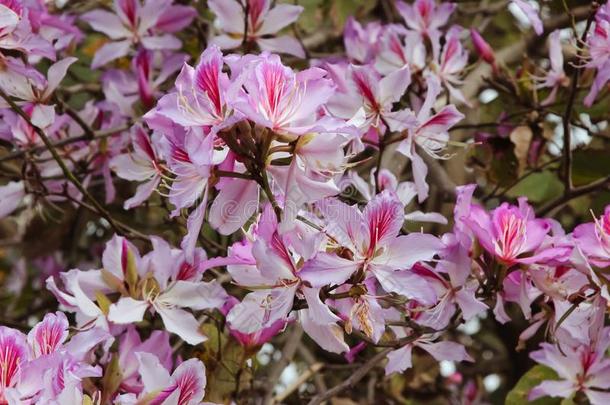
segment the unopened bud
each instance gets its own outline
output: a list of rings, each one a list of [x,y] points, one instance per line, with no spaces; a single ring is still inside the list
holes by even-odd
[[[470,31],[471,35],[471,39],[476,51],[480,56],[483,60],[491,65],[495,65],[495,56],[493,50],[489,44],[487,43],[476,29],[471,29]]]

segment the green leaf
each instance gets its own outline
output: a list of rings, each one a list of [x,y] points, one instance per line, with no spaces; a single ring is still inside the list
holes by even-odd
[[[563,190],[563,185],[556,175],[548,171],[541,172],[532,174],[524,179],[509,191],[507,194],[512,197],[526,196],[530,202],[539,203],[549,200],[561,194]]]
[[[608,152],[605,150],[595,150],[590,149],[586,150],[581,150],[573,152],[573,170],[572,174],[573,180],[575,186],[580,186],[610,175],[610,164],[608,164]]]
[[[533,401],[528,400],[528,395],[531,389],[538,385],[543,381],[548,380],[557,380],[558,377],[555,371],[543,365],[536,365],[523,375],[512,390],[508,394],[505,401],[505,405],[558,405],[562,403],[562,399],[558,398],[543,397]]]

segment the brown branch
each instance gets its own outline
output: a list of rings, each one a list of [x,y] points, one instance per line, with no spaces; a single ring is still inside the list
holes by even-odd
[[[540,207],[536,212],[538,216],[544,216],[556,209],[564,205],[573,199],[602,189],[607,186],[610,186],[610,176],[602,178],[583,186],[576,188],[574,188],[560,197]]]
[[[341,383],[323,393],[316,396],[307,404],[310,405],[318,405],[347,389],[352,387],[368,374],[380,362],[385,358],[387,354],[393,350],[393,348],[386,348],[378,353],[359,368],[348,378]]]
[[[572,162],[571,123],[574,106],[576,98],[578,85],[582,64],[575,66],[571,81],[571,86],[565,111],[563,115],[563,172],[564,192],[567,196],[573,189],[572,172]],[[585,42],[597,10],[597,6],[592,5],[585,29],[580,39],[581,45]],[[581,46],[577,52],[577,60],[582,55],[583,49]]]
[[[39,153],[48,149],[45,144],[40,146],[37,146],[12,152],[0,157],[0,162],[12,160],[20,158],[27,154]],[[87,133],[79,136],[63,139],[52,143],[52,147],[56,148],[83,141],[92,140]],[[96,131],[93,140],[102,139],[111,136],[128,129],[128,127],[123,127],[119,128],[115,128],[107,130]]]

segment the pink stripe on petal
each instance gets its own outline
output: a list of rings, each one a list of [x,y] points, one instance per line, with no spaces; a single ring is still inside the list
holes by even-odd
[[[12,387],[17,381],[18,376],[22,364],[27,361],[28,353],[25,337],[20,331],[6,327],[0,326],[0,404],[4,399],[4,391],[8,388]]]
[[[33,328],[28,335],[28,342],[34,351],[34,355],[37,357],[50,354],[56,351],[68,337],[68,330],[69,324],[65,315],[60,312],[54,313],[56,314],[50,313],[45,315],[44,319]]]

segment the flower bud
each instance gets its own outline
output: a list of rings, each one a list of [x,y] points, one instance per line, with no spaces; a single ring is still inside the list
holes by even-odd
[[[471,39],[476,51],[480,56],[483,60],[491,65],[495,65],[495,56],[491,47],[483,38],[480,34],[475,28],[470,30],[471,35]]]

